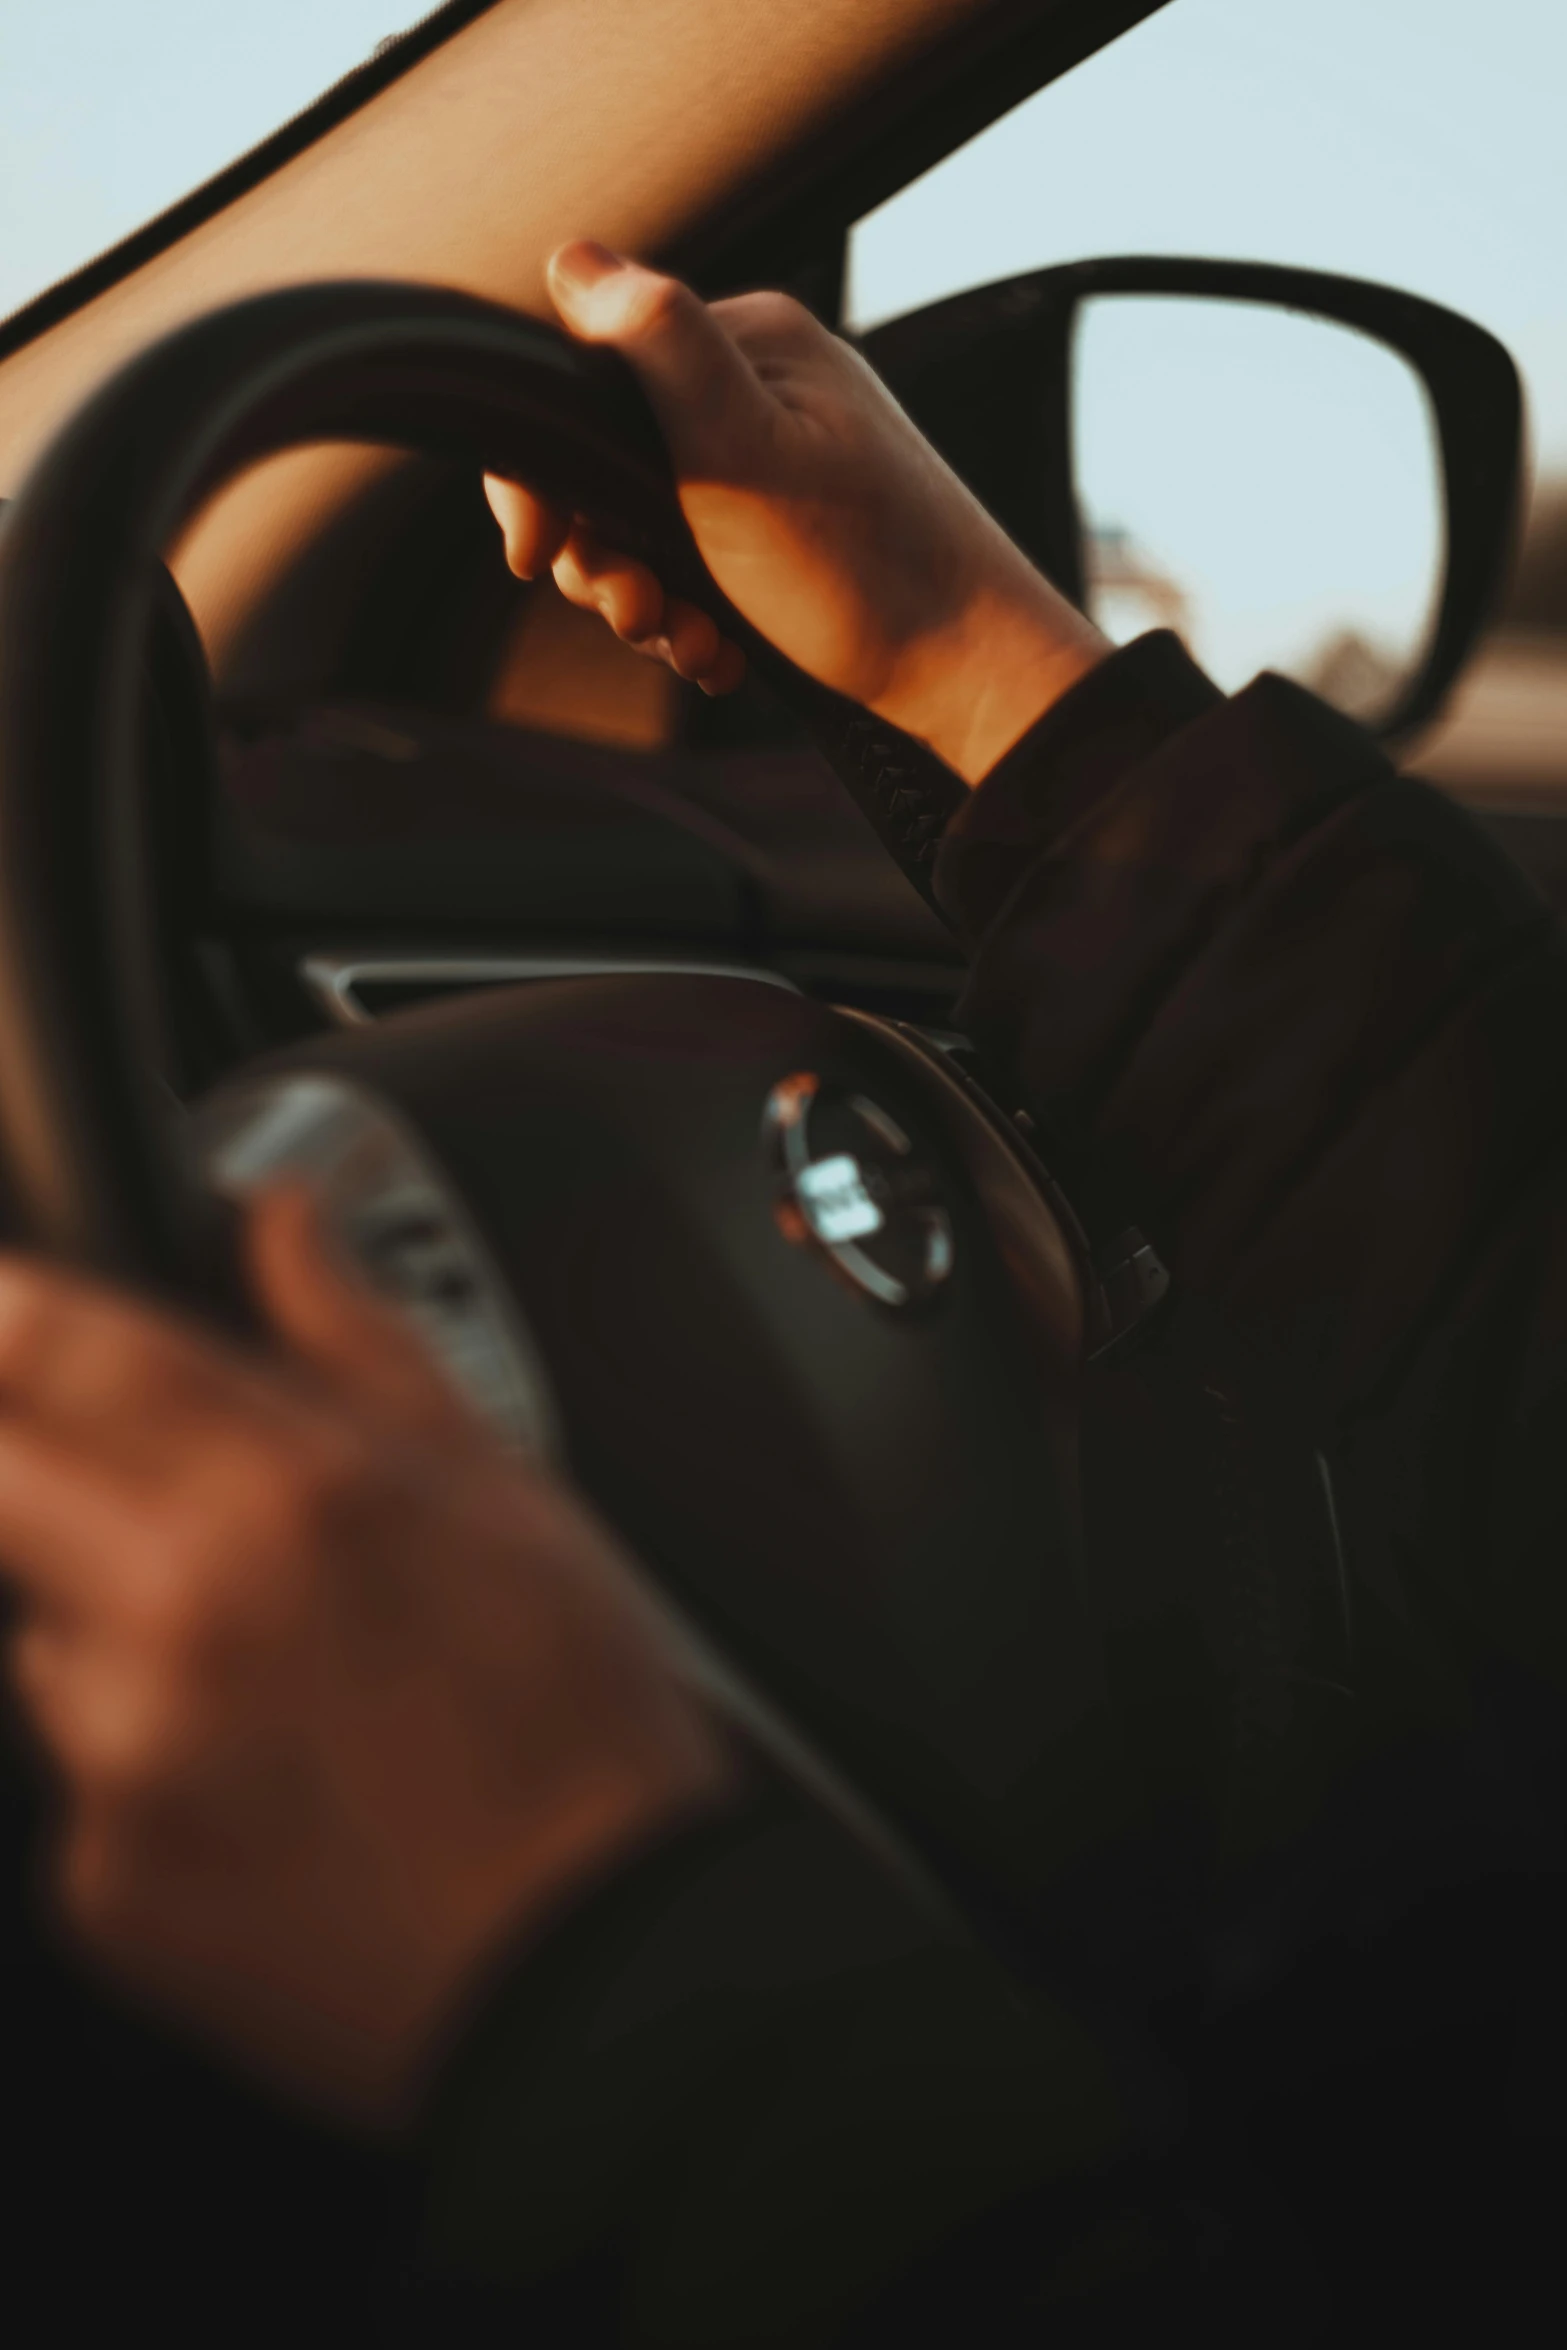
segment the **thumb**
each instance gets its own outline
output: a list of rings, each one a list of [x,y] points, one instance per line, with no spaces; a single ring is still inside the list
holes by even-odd
[[[339,1388],[400,1421],[432,1431],[451,1432],[472,1428],[471,1416],[406,1321],[347,1264],[325,1230],[317,1203],[304,1185],[275,1185],[256,1194],[250,1203],[245,1230],[245,1251],[253,1290],[273,1331],[292,1351]]]
[[[547,266],[548,287],[564,322],[578,339],[615,348],[635,371],[662,428],[677,474],[702,478],[740,466],[765,429],[771,402],[751,366],[700,298],[678,280],[629,261],[594,241],[580,240],[557,249]]]

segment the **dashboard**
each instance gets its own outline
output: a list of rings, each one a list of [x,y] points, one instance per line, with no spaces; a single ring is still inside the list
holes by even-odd
[[[765,980],[815,998],[942,1029],[950,1024],[964,969],[956,941],[900,874],[826,766],[807,745],[629,755],[472,716],[346,699],[226,722],[220,742],[208,884],[192,917],[195,962],[185,978],[206,1003],[219,1040],[204,1056],[206,1081],[270,1046],[480,987],[528,979],[670,969]]]

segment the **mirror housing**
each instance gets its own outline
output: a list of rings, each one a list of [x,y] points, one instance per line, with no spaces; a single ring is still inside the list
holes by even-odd
[[[1010,534],[1075,603],[1088,606],[1094,557],[1082,459],[1089,421],[1081,412],[1077,359],[1089,307],[1111,297],[1249,305],[1350,330],[1406,364],[1424,393],[1440,543],[1419,642],[1382,708],[1354,710],[1385,741],[1409,737],[1434,716],[1466,662],[1505,585],[1520,512],[1524,404],[1517,369],[1503,345],[1481,327],[1437,304],[1375,283],[1269,264],[1133,256],[1073,263],[977,288],[888,322],[859,338],[859,347],[911,416]]]

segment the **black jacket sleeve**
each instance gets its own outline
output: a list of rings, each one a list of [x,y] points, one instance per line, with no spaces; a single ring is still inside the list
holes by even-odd
[[[1457,805],[1394,769],[1365,733],[1276,676],[1226,702],[1163,633],[1118,653],[1045,717],[963,808],[943,843],[936,887],[975,955],[961,1017],[1001,1075],[1115,1201],[1149,1233],[1183,1298],[1273,1367],[1329,1475],[1359,1638],[1360,1711],[1372,1738],[1490,1739],[1510,1791],[1507,1828],[1555,1863],[1567,1801],[1567,1198],[1567,956],[1557,924],[1530,882]]]

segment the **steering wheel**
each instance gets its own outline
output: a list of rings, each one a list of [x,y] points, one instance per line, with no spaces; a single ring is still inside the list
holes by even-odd
[[[76,415],[25,483],[0,538],[0,1144],[13,1229],[29,1244],[145,1285],[210,1303],[205,1203],[286,1171],[313,1181],[346,1239],[509,1436],[568,1469],[684,1613],[970,1908],[1028,1928],[1064,1875],[1129,1820],[1132,1798],[1104,1695],[1096,1604],[1084,1567],[1076,1484],[1076,1400],[1091,1276],[1071,1217],[1008,1123],[935,1046],[904,1025],[810,1002],[784,984],[657,974],[554,981],[488,992],[274,1052],[188,1115],[165,1087],[153,862],[143,819],[144,695],[160,552],[202,500],[242,466],[298,443],[343,438],[440,453],[533,485],[645,558],[738,638],[808,715],[916,878],[924,879],[955,780],[771,655],[718,593],[686,531],[654,420],[624,364],[520,315],[438,289],[356,282],[272,293],[201,320],[136,358]],[[201,740],[203,671],[163,638],[166,739],[188,761]]]

